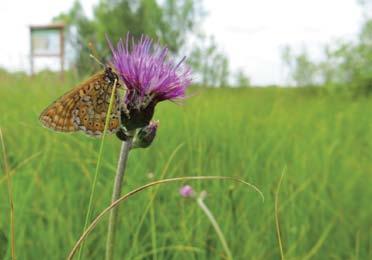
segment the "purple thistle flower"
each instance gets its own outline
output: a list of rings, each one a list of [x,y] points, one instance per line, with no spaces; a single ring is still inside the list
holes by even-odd
[[[145,108],[151,103],[154,105],[160,101],[181,99],[185,97],[185,91],[191,82],[191,74],[189,68],[184,65],[185,57],[177,63],[167,58],[168,53],[168,49],[159,45],[154,45],[152,40],[146,36],[142,36],[137,44],[129,34],[128,34],[125,42],[120,38],[116,50],[108,39],[108,41],[113,55],[111,63],[127,87],[127,91],[123,102],[127,105],[128,109],[134,109],[141,110]]]
[[[181,196],[186,197],[192,197],[194,194],[193,188],[189,185],[186,185],[182,187],[179,192]]]

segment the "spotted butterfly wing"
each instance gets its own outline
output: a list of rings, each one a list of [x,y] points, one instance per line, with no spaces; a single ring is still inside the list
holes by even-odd
[[[99,136],[103,133],[111,95],[114,88],[114,85],[118,78],[116,74],[108,67],[102,72],[96,74],[75,88],[65,94],[54,102],[41,113],[40,120],[44,126],[56,131],[67,132],[79,131],[80,130],[91,136]],[[114,101],[107,131],[110,133],[116,132],[120,127],[120,97],[117,88],[119,85],[117,82],[114,95]]]

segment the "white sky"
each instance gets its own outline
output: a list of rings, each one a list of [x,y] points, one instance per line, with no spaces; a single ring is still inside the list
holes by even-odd
[[[285,82],[286,76],[280,58],[280,48],[287,44],[299,50],[305,45],[309,50],[311,55],[316,58],[320,57],[320,47],[333,40],[341,38],[346,39],[353,39],[358,32],[363,20],[361,7],[357,5],[357,0],[224,0],[204,0],[204,4],[208,14],[204,24],[205,31],[209,34],[214,35],[219,46],[228,55],[233,71],[241,67],[250,77],[253,84],[276,84]],[[28,25],[33,24],[47,24],[53,16],[69,9],[73,5],[73,0],[0,0],[0,30],[1,34],[0,49],[0,66],[14,70],[29,70],[29,36]],[[81,0],[87,14],[91,13],[91,7],[99,0]]]

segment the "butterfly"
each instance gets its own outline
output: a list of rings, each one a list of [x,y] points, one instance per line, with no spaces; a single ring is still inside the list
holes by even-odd
[[[114,100],[107,130],[108,133],[116,133],[120,128],[120,96],[118,92],[119,83],[118,82],[118,75],[108,66],[101,72],[97,73],[56,100],[42,112],[39,119],[44,126],[53,130],[63,132],[67,132],[82,131],[88,135],[97,137],[103,134],[107,114],[111,96],[115,83],[116,85],[114,96]]]

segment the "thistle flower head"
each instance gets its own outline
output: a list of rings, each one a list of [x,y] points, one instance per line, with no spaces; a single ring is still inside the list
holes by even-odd
[[[184,98],[186,88],[191,84],[191,77],[190,70],[185,66],[184,62],[185,58],[177,63],[168,58],[168,49],[159,45],[154,45],[152,40],[148,37],[142,36],[136,44],[131,36],[128,34],[125,42],[120,38],[116,48],[109,42],[113,57],[111,62],[118,73],[121,80],[125,83],[127,90],[124,101],[128,108],[145,109],[149,104],[167,100],[175,100]]]
[[[148,125],[154,113],[155,105],[159,102],[166,100],[173,101],[184,98],[186,89],[191,84],[191,73],[188,67],[184,63],[185,57],[177,63],[168,58],[168,49],[159,45],[155,45],[149,37],[142,36],[136,44],[134,40],[128,33],[125,43],[121,38],[115,48],[108,39],[108,42],[112,52],[112,57],[111,64],[127,88],[124,99],[124,103],[126,108],[121,114],[122,123],[126,130],[132,130],[144,127]]]

